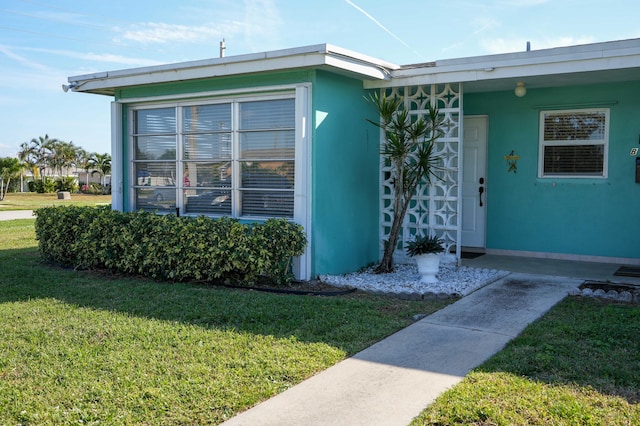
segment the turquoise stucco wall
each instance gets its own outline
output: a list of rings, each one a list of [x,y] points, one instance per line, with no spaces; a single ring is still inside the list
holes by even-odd
[[[482,93],[465,95],[464,115],[487,115],[489,128],[487,190],[487,249],[497,249],[611,257],[640,258],[640,184],[635,183],[635,158],[629,155],[632,147],[639,147],[640,123],[640,82],[558,88],[528,89],[525,98],[516,98],[512,92]],[[538,178],[539,111],[544,110],[583,108],[605,106],[610,108],[610,121],[608,175],[607,179],[574,179]],[[516,174],[507,172],[508,166],[503,157],[513,149],[520,157]]]
[[[313,227],[313,261],[312,270],[314,275],[327,273],[336,274],[354,271],[377,260],[379,243],[378,227],[379,221],[379,136],[378,129],[366,122],[364,118],[376,119],[375,111],[365,100],[365,92],[360,81],[324,72],[318,71],[314,82],[313,99],[314,120],[313,167],[313,209],[312,213]]]
[[[122,100],[171,95],[184,95],[187,99],[198,93],[312,82],[312,131],[311,144],[312,161],[311,185],[312,189],[311,228],[311,277],[329,273],[333,274],[353,271],[376,261],[378,257],[378,133],[376,128],[365,121],[366,116],[375,120],[375,112],[364,99],[366,93],[360,80],[317,70],[304,70],[229,78],[209,79],[190,82],[179,82],[136,87],[118,91],[115,99]],[[128,177],[127,168],[129,164],[127,143],[128,139],[126,104],[123,110],[123,176]],[[130,210],[129,200],[125,194],[124,209]],[[125,182],[123,188],[129,188],[129,182]]]
[[[120,90],[116,94],[116,99],[119,100],[157,96],[176,95],[192,95],[204,92],[211,92],[219,90],[224,90],[245,89],[255,87],[260,87],[302,83],[311,81],[314,74],[314,70],[303,70],[299,71],[280,72],[265,74],[255,74],[232,77],[216,78],[158,84],[138,86]]]

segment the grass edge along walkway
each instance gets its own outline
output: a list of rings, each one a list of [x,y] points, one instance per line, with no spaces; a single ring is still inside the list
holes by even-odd
[[[636,425],[640,423],[640,306],[619,304],[595,299],[567,298],[509,343],[506,348],[467,375],[464,380],[442,395],[417,418],[412,422],[412,426],[430,425]]]
[[[332,298],[280,295],[217,288],[205,285],[157,283],[149,280],[70,270],[41,264],[34,239],[33,220],[14,220],[0,223],[0,384],[0,424],[65,424],[81,422],[87,424],[216,424],[328,367],[411,323],[413,314],[434,312],[449,301],[413,302],[361,294]]]

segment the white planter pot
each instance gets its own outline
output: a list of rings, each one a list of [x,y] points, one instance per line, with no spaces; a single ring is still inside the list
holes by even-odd
[[[436,274],[438,273],[440,261],[440,254],[429,253],[415,256],[414,257],[417,263],[418,271],[421,275],[421,279],[420,282],[425,283],[433,283],[437,282]]]

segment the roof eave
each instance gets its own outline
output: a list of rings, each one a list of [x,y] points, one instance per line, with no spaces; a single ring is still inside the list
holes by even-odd
[[[317,68],[348,75],[363,79],[382,80],[390,78],[390,70],[401,68],[397,65],[393,64],[333,46],[324,44],[291,49],[179,63],[89,74],[69,77],[68,79],[73,91],[107,95],[113,96],[117,89],[136,86],[221,77],[288,70]]]
[[[515,53],[483,56],[439,61],[424,67],[407,66],[391,72],[391,81],[365,81],[365,88],[379,88],[397,86],[478,81],[589,72],[640,67],[640,39],[619,41]]]

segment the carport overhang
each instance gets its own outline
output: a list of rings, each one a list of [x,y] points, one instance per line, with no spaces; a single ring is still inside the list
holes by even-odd
[[[487,92],[513,90],[518,82],[524,82],[527,89],[543,88],[602,83],[632,81],[640,79],[640,39],[625,40],[558,48],[528,51],[513,53],[444,60],[424,64],[406,65],[391,71],[391,79],[365,81],[365,87],[370,89],[434,84],[463,83],[464,93]]]

